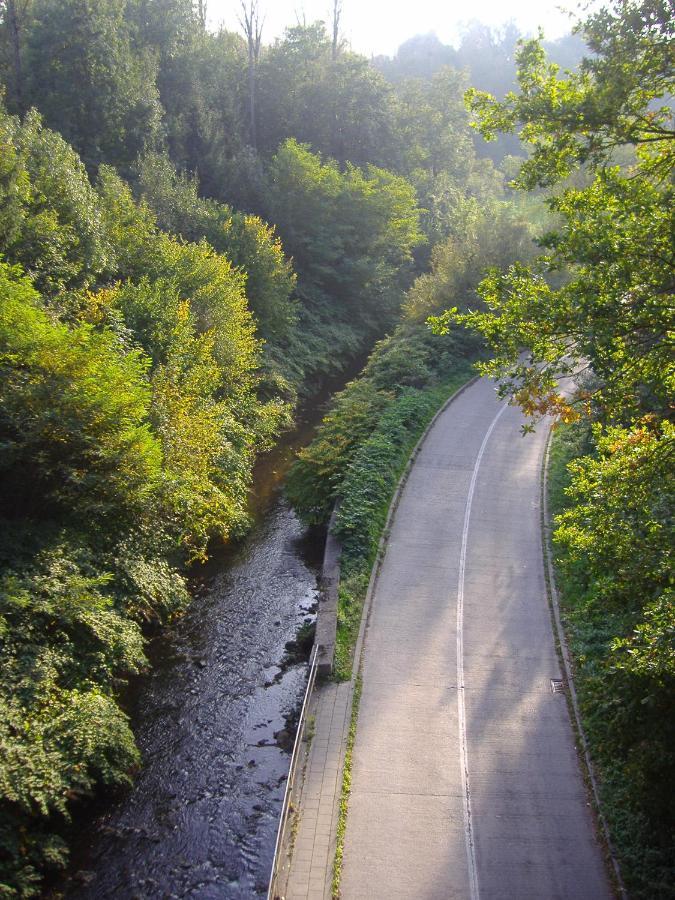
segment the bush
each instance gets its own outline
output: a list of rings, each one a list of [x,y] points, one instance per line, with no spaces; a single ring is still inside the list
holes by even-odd
[[[360,377],[335,397],[332,408],[323,421],[312,443],[300,451],[287,481],[287,494],[302,518],[312,524],[328,521],[337,496],[344,496],[342,485],[350,465],[362,444],[376,432],[383,418],[404,393],[409,392],[412,398],[453,378],[457,371],[468,372],[468,359],[478,354],[479,342],[463,332],[453,331],[441,337],[433,336],[424,324],[403,323],[389,336],[377,343]],[[397,413],[392,413],[385,428],[393,427],[398,414],[403,422],[415,414],[416,400],[411,400],[409,405],[403,404]],[[423,409],[425,401],[419,398]]]
[[[0,262],[0,438],[3,453],[0,459],[0,484],[7,518],[72,517],[83,526],[115,528],[131,523],[160,488],[162,454],[158,440],[151,432],[148,420],[151,398],[147,377],[149,361],[140,351],[125,352],[111,331],[96,331],[90,324],[70,328],[52,320],[41,306],[39,296],[19,271]]]
[[[602,432],[598,426],[592,435],[586,426],[560,428],[554,438],[551,469],[552,507],[557,514],[557,564],[563,616],[575,665],[575,678],[584,725],[599,775],[602,804],[630,894],[638,899],[673,897],[673,798],[675,794],[675,611],[668,560],[672,543],[672,476],[668,462],[673,426],[646,421],[636,428],[611,427]]]

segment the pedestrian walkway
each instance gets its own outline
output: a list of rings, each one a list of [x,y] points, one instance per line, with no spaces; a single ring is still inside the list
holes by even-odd
[[[316,689],[310,714],[315,717],[315,728],[309,751],[299,806],[300,816],[291,859],[290,872],[286,886],[282,886],[282,895],[288,900],[330,900],[344,759],[350,723],[352,695],[352,682],[337,683],[324,683]]]

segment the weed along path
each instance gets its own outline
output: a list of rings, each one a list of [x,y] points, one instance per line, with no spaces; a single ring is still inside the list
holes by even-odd
[[[578,759],[565,695],[551,689],[563,676],[556,651],[545,582],[541,534],[541,468],[547,434],[544,425],[533,436],[521,437],[521,412],[498,401],[492,383],[480,379],[463,392],[436,420],[413,466],[392,524],[385,556],[373,597],[362,657],[362,691],[352,763],[340,890],[342,900],[413,900],[546,900],[552,898],[599,900],[612,897]]]

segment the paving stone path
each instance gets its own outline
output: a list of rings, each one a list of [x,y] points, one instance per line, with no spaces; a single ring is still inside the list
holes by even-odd
[[[344,757],[349,729],[353,691],[351,682],[322,684],[316,689],[310,714],[315,716],[315,729],[311,745],[299,804],[300,816],[294,845],[289,878],[283,895],[288,900],[318,900],[331,897],[331,890]]]

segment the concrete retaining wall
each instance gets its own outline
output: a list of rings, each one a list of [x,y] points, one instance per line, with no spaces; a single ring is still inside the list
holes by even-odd
[[[330,676],[333,672],[336,638],[337,623],[338,593],[340,577],[340,568],[341,544],[332,532],[340,501],[338,501],[333,510],[328,528],[320,584],[320,594],[317,613],[315,643],[318,647],[318,675],[323,676]]]

